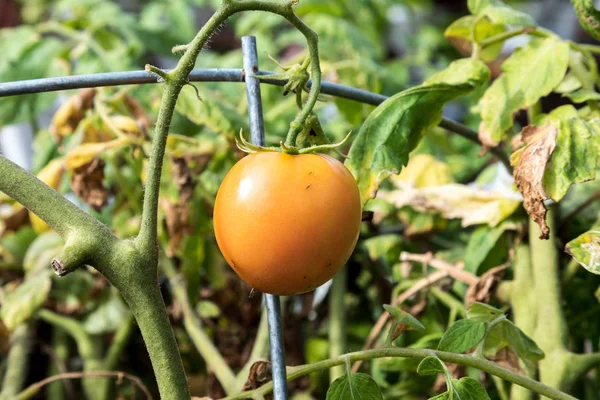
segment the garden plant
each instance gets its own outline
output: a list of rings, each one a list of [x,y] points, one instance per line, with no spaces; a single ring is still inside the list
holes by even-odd
[[[230,399],[270,399],[273,389],[268,352],[267,312],[261,310],[261,293],[280,295],[287,355],[287,383],[291,398],[362,399],[428,398],[437,399],[597,399],[600,392],[600,278],[600,183],[594,181],[600,149],[600,99],[597,61],[600,45],[576,43],[539,26],[529,14],[498,0],[467,0],[468,14],[450,23],[440,37],[417,45],[429,54],[414,53],[415,64],[444,47],[443,64],[423,66],[419,84],[411,84],[400,61],[385,65],[379,34],[391,1],[227,0],[195,3],[216,9],[196,35],[186,13],[171,13],[163,1],[150,2],[141,17],[141,36],[135,31],[133,17],[106,0],[61,0],[53,4],[23,1],[26,26],[0,30],[0,125],[27,121],[35,130],[33,174],[0,154],[0,340],[5,341],[0,399],[131,398],[159,393],[161,399],[190,399],[190,393]],[[49,126],[41,126],[36,117],[57,99],[47,87],[12,96],[24,79],[129,69],[153,45],[171,47],[178,63],[170,69],[149,65],[135,76],[150,85],[106,87],[83,79],[55,111]],[[255,34],[278,72],[241,73],[239,52],[216,54],[204,50],[226,24],[234,24],[239,34]],[[219,67],[224,81],[260,79],[263,89],[266,145],[249,140],[248,102],[240,97],[240,83],[192,82],[215,79],[217,71],[193,68]],[[591,0],[573,0],[573,10],[590,36],[600,40],[600,15]],[[44,380],[30,358],[47,343]],[[460,107],[464,125],[442,116],[446,104]],[[506,41],[524,39],[512,54],[501,53]],[[350,87],[377,88],[389,97]],[[150,364],[135,360],[148,352]],[[128,349],[145,349],[128,357]],[[278,46],[294,50],[286,56]]]

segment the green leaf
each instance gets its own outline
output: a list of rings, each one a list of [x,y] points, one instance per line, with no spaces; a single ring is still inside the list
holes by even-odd
[[[459,380],[453,379],[451,384],[452,386],[452,398],[462,400],[491,400],[485,389],[480,382],[472,378],[468,377],[464,377]]]
[[[425,328],[422,323],[410,314],[397,307],[385,304],[382,306],[394,319],[386,340],[386,345],[389,345],[405,331],[410,330],[425,331]]]
[[[527,14],[512,8],[501,1],[497,0],[468,0],[468,7],[471,13],[480,16],[487,16],[492,21],[498,24],[504,24],[522,26],[534,26],[536,24],[532,17]]]
[[[408,161],[408,155],[417,145],[428,128],[437,124],[441,120],[443,107],[446,102],[470,92],[473,88],[489,79],[489,70],[482,62],[468,59],[455,62],[450,65],[447,72],[443,71],[435,75],[424,85],[406,90],[386,100],[371,113],[361,128],[350,150],[346,164],[357,180],[363,204],[370,199],[375,197],[379,184],[391,174],[397,174]],[[443,79],[449,79],[452,83],[445,83]]]
[[[563,198],[571,185],[595,179],[600,144],[600,120],[586,121],[579,118],[569,118],[558,122],[558,131],[554,150],[546,167],[543,178],[543,186],[547,196],[557,202]]]
[[[565,250],[571,256],[582,266],[591,273],[600,275],[600,231],[595,230],[591,230],[584,233],[567,243]]]
[[[82,325],[86,332],[93,334],[101,334],[116,331],[125,320],[129,314],[129,310],[121,298],[121,296],[115,291],[111,290],[109,293],[91,313],[87,314],[85,318],[82,322]]]
[[[419,364],[417,369],[417,373],[421,375],[434,375],[440,373],[446,373],[446,368],[442,361],[438,357],[432,356],[428,356],[422,360]]]
[[[482,10],[491,5],[497,3],[493,0],[467,0],[467,4],[469,11],[473,14],[477,14],[481,12]]]
[[[485,8],[480,14],[488,17],[493,22],[497,24],[503,24],[521,26],[535,26],[536,24],[534,19],[529,15],[523,12],[513,9],[503,4],[499,6],[490,6]]]
[[[38,236],[31,244],[28,248],[23,261],[23,267],[27,274],[34,274],[45,269],[50,267],[51,260],[59,253],[65,243],[60,236],[54,231],[48,231]]]
[[[426,330],[422,323],[410,314],[396,307],[390,305],[384,304],[383,306],[385,310],[389,313],[396,322],[401,323],[406,325],[414,330],[421,331]]]
[[[559,93],[569,93],[574,91],[582,87],[582,83],[576,75],[570,70],[565,76],[563,80],[554,90],[554,92]]]
[[[486,332],[486,324],[480,321],[469,319],[462,319],[451,325],[445,333],[438,346],[438,350],[458,353],[462,353],[478,345],[484,337]]]
[[[586,102],[590,100],[594,100],[595,101],[600,100],[600,93],[590,89],[582,89],[569,93],[565,94],[565,96],[572,100],[575,104]]]
[[[501,224],[494,227],[483,225],[477,228],[471,235],[465,252],[464,265],[464,269],[477,275],[480,266],[486,259],[506,230],[506,224]]]
[[[503,63],[502,68],[503,73],[486,91],[480,102],[482,121],[479,134],[485,144],[492,146],[498,143],[502,138],[506,130],[513,126],[513,113],[535,103],[542,97],[547,95],[562,82],[568,66],[569,52],[569,45],[565,42],[549,38],[532,40],[526,47],[517,50],[514,54]]]
[[[40,273],[27,277],[24,282],[11,292],[6,295],[0,307],[0,318],[8,330],[12,330],[17,326],[31,317],[44,303],[51,289],[51,269],[46,269]]]
[[[467,318],[476,321],[486,322],[490,322],[500,316],[504,314],[503,311],[487,304],[478,302],[472,303],[467,310]]]
[[[199,315],[203,318],[215,318],[221,316],[221,311],[219,307],[214,302],[206,300],[200,300],[196,306],[196,310]]]
[[[545,357],[544,352],[538,347],[536,343],[519,328],[515,324],[508,320],[503,320],[493,327],[486,341],[486,348],[493,348],[496,352],[507,346],[511,348],[517,355],[520,358],[527,363],[531,364],[537,362]]]
[[[383,396],[379,387],[375,381],[368,375],[361,373],[356,373],[349,375],[345,375],[335,380],[328,389],[326,396],[326,400],[383,400]]]
[[[470,51],[472,45],[471,41],[472,37],[478,42],[506,31],[506,26],[492,23],[486,18],[481,19],[475,16],[469,15],[460,18],[455,21],[445,30],[444,35],[452,44],[460,50]],[[480,52],[479,57],[484,61],[492,61],[498,56],[502,49],[504,42],[498,42],[498,43],[488,46]]]
[[[65,63],[58,60],[58,56],[65,48],[64,44],[53,38],[44,38],[37,41],[19,54],[17,58],[7,65],[0,62],[0,75],[5,82],[39,78],[66,74]],[[0,107],[0,126],[29,120],[40,112],[50,107],[56,97],[56,93],[45,93],[41,94],[34,94],[14,96],[2,100],[2,107]]]
[[[204,126],[213,131],[233,138],[238,134],[241,128],[246,129],[247,125],[246,118],[241,116],[237,110],[228,102],[217,93],[208,91],[200,92],[202,101],[198,99],[196,92],[190,85],[185,85],[182,90],[176,105],[176,110],[197,125]]]

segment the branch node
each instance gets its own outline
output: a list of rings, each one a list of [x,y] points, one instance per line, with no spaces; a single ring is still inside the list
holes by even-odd
[[[165,82],[167,81],[169,77],[167,72],[157,67],[147,64],[145,65],[145,70],[156,75],[159,83]]]

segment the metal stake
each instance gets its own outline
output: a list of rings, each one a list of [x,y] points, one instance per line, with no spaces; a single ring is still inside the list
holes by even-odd
[[[254,36],[244,36],[242,39],[243,60],[251,135],[251,142],[256,145],[264,146],[265,142],[264,129],[260,88],[260,80],[248,76],[259,73],[256,39]],[[274,400],[287,400],[287,383],[280,304],[279,296],[265,294],[265,298],[268,321],[270,346],[272,366],[273,386]]]

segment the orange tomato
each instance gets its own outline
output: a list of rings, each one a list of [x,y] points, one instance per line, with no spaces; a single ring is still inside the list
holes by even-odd
[[[361,202],[357,185],[353,177],[343,164],[328,155],[320,154],[292,155],[274,152],[259,152],[247,156],[238,162],[227,174],[218,191],[214,209],[214,228],[218,245],[228,263],[244,281],[261,292],[279,295],[291,295],[311,291],[333,277],[349,258],[357,242],[361,221]]]

